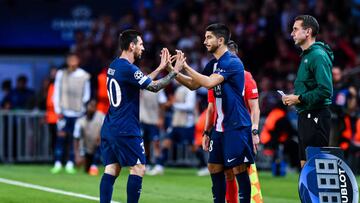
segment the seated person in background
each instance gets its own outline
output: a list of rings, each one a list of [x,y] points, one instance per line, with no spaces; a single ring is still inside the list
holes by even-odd
[[[90,175],[95,176],[99,174],[98,170],[97,165],[100,164],[100,147],[99,149],[100,141],[100,132],[101,128],[105,115],[101,112],[96,110],[96,106],[97,104],[95,100],[92,100],[88,103],[87,108],[86,115],[76,120],[74,131],[74,135],[75,141],[74,140],[75,160],[77,165],[82,164],[85,160],[85,169]]]

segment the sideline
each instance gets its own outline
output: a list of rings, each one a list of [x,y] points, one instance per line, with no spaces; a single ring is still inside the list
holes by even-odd
[[[3,183],[17,186],[34,189],[52,193],[55,193],[68,196],[74,197],[91,200],[100,202],[99,201],[99,197],[96,197],[78,193],[70,192],[62,190],[56,189],[51,188],[37,185],[26,183],[18,181],[11,180],[2,178],[0,178],[0,183]],[[112,201],[110,202],[113,203],[120,203],[122,202]]]

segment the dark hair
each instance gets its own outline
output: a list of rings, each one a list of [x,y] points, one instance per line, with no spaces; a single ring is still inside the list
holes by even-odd
[[[73,56],[75,56],[79,58],[79,54],[76,52],[68,52],[66,55],[67,58]]]
[[[295,18],[295,21],[301,20],[302,22],[302,27],[305,29],[311,28],[312,32],[312,37],[315,37],[319,32],[319,25],[317,21],[313,16],[307,15],[300,15]]]
[[[209,25],[206,29],[206,31],[212,32],[217,38],[223,37],[224,39],[224,44],[227,44],[231,36],[231,34],[229,28],[224,24],[218,23],[217,23]]]
[[[1,87],[1,89],[6,90],[4,89],[10,90],[11,88],[11,83],[12,83],[10,79],[7,79],[3,81]]]
[[[228,49],[229,49],[237,54],[238,52],[238,46],[233,40],[229,40],[227,44]]]
[[[22,82],[27,83],[28,79],[26,75],[19,75],[17,78],[17,82]]]
[[[138,36],[141,36],[141,33],[135,30],[129,29],[124,31],[119,35],[119,47],[121,51],[124,50],[128,50],[130,43],[132,42],[136,44],[138,40],[137,39]]]

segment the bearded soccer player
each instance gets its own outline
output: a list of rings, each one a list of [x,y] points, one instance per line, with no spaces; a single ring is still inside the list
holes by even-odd
[[[142,178],[145,172],[145,153],[143,140],[140,133],[139,112],[139,99],[140,89],[146,89],[153,92],[157,92],[171,82],[182,68],[185,61],[184,55],[178,52],[175,66],[169,74],[160,80],[155,81],[153,80],[159,72],[165,68],[169,57],[168,51],[162,50],[161,58],[161,62],[158,68],[147,76],[143,74],[137,66],[133,64],[135,60],[140,58],[144,48],[140,33],[134,30],[127,30],[121,33],[119,43],[122,54],[111,63],[107,73],[107,87],[110,103],[109,110],[105,118],[101,131],[101,151],[105,168],[100,185],[100,203],[110,203],[112,197],[113,185],[122,167],[130,166],[130,172],[127,183],[127,203],[136,203],[139,201],[142,184]]]
[[[251,190],[250,181],[247,171],[248,164],[254,163],[253,152],[253,144],[251,134],[251,120],[243,99],[244,85],[244,68],[240,59],[228,51],[227,44],[230,38],[230,32],[227,26],[223,24],[212,24],[206,28],[204,44],[209,52],[213,54],[215,60],[205,68],[201,75],[185,63],[184,68],[189,75],[178,74],[176,78],[179,82],[191,89],[196,89],[202,86],[209,89],[213,88],[216,102],[216,116],[215,127],[210,136],[207,135],[203,137],[203,149],[209,152],[208,168],[211,174],[212,184],[213,199],[215,203],[224,203],[226,187],[224,170],[234,170],[234,174],[239,184],[239,197],[242,203],[249,203]]]
[[[252,76],[250,72],[245,71],[245,93],[244,97],[246,106],[249,110],[252,123],[252,136],[254,147],[254,153],[256,153],[258,142],[259,144],[258,128],[260,113],[259,105],[258,100],[258,91],[256,83]],[[234,174],[232,170],[225,170],[226,186],[226,199],[227,203],[238,203],[238,190],[235,179]],[[208,92],[208,105],[205,125],[204,132],[205,135],[209,135],[214,123],[215,104],[215,100],[213,91],[211,88]],[[248,168],[249,177],[251,177],[251,185],[254,186],[254,191],[251,192],[251,198],[254,202],[258,203],[263,202],[255,163]],[[238,51],[238,46],[234,41],[230,40],[227,44],[229,50],[232,54],[237,55]],[[213,59],[209,64],[215,63]]]

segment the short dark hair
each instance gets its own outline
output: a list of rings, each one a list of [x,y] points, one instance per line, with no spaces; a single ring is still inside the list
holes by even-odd
[[[300,15],[295,18],[295,21],[301,20],[302,22],[302,27],[306,29],[311,28],[312,32],[312,37],[315,37],[319,32],[319,25],[317,21],[313,16],[309,15]]]
[[[224,44],[227,44],[231,36],[230,30],[229,29],[225,24],[219,23],[209,25],[206,29],[206,31],[212,32],[217,38],[223,37],[224,39]]]
[[[137,37],[140,36],[141,38],[141,33],[137,31],[132,29],[130,29],[123,31],[119,36],[119,47],[121,51],[126,50],[130,49],[129,48],[130,43],[132,42],[136,44],[138,42]]]
[[[238,46],[233,40],[229,40],[227,44],[228,49],[229,49],[235,52],[236,53],[238,53]]]

